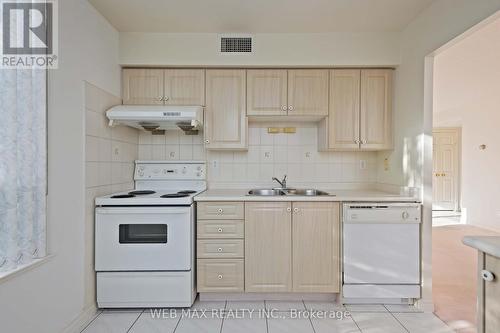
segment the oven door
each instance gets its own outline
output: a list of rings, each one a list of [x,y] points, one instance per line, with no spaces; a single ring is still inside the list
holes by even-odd
[[[187,271],[191,269],[194,245],[194,206],[179,206],[177,207],[97,207],[95,213],[95,271]]]

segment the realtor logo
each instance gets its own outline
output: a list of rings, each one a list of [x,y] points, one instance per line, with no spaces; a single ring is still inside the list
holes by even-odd
[[[56,54],[57,46],[57,4],[56,0],[33,0],[29,1],[1,0],[2,38],[2,54],[0,68],[57,68],[57,58]]]

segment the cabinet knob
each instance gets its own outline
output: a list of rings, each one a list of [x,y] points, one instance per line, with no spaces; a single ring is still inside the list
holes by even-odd
[[[218,252],[222,252],[223,250],[220,246],[217,250]]]
[[[287,209],[287,212],[291,212],[291,207],[287,207],[286,211]]]
[[[220,280],[223,279],[223,275],[218,275],[218,279]]]
[[[283,106],[282,107],[282,111],[286,111],[287,110],[287,106],[285,105]]]
[[[298,212],[299,212],[299,208],[295,207],[293,210],[295,213]]]
[[[206,144],[209,144],[210,142],[207,138],[205,141]]]
[[[409,213],[405,211],[405,212],[402,213],[402,217],[403,219],[407,219],[409,217]]]
[[[223,213],[223,209],[221,208],[219,208],[218,211],[218,213]]]
[[[164,101],[168,101],[169,99],[168,95],[167,97],[166,95],[164,98]]]
[[[162,96],[158,97],[159,102],[160,101],[163,101],[163,98],[165,97]]]
[[[293,111],[293,106],[291,105],[289,105],[288,108],[289,111]]]
[[[368,142],[365,140],[361,140],[361,144],[365,144]]]
[[[359,141],[361,140],[358,139],[354,140],[355,145],[356,144],[359,144],[361,142]]]
[[[220,233],[224,232],[223,231],[223,229],[222,228],[218,228],[217,232],[218,231]]]
[[[495,275],[491,272],[487,270],[482,270],[481,272],[481,276],[486,282],[490,282],[494,280],[495,279]]]
[[[446,174],[444,173],[442,173],[441,176],[446,176]]]

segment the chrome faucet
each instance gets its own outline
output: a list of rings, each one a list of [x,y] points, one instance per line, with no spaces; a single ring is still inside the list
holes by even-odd
[[[280,184],[282,189],[286,189],[287,187],[286,178],[287,180],[287,175],[284,175],[284,177],[281,181],[275,177],[274,177],[271,179],[279,183]]]

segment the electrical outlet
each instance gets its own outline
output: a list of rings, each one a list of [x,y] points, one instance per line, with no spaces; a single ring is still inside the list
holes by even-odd
[[[386,158],[384,158],[384,169],[385,171],[389,171],[389,160],[386,156]]]
[[[218,160],[213,160],[212,162],[212,166],[214,169],[218,168]]]
[[[366,160],[359,160],[359,168],[362,170],[366,169]]]

